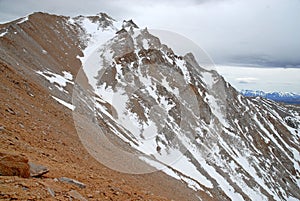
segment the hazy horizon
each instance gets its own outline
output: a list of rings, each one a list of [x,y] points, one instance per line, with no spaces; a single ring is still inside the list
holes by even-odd
[[[221,74],[225,79],[227,81],[234,87],[239,91],[244,89],[253,90],[260,90],[266,92],[290,92],[300,94],[300,85],[298,84],[300,79],[300,68],[280,68],[276,67],[276,68],[272,67],[260,68],[255,67],[235,66],[228,66],[216,65],[216,68],[219,74]]]

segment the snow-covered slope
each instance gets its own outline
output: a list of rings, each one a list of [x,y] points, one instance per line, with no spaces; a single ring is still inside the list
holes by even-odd
[[[106,146],[112,146],[118,161],[122,166],[104,159],[93,152],[97,144],[85,143],[93,155],[111,168],[121,171],[132,173],[141,173],[153,171],[153,169],[142,169],[140,165],[130,166],[124,165],[127,160],[138,164],[140,159],[161,170],[173,177],[180,180],[196,191],[203,191],[213,197],[218,195],[218,199],[245,200],[287,200],[299,199],[299,160],[299,127],[293,128],[286,122],[287,118],[293,118],[293,122],[299,122],[299,114],[295,111],[283,108],[275,103],[260,99],[251,100],[243,97],[225,81],[217,72],[205,70],[198,65],[192,54],[177,55],[146,29],[139,29],[132,21],[124,23],[116,34],[112,34],[109,40],[98,40],[98,49],[91,54],[85,54],[83,58],[83,68],[95,93],[94,97],[90,97],[91,106],[83,114],[93,114],[95,121],[99,126],[99,135],[106,136],[108,131],[119,138],[121,142],[117,146],[109,142]],[[82,121],[74,119],[78,127],[82,126]],[[78,113],[82,112],[78,106]],[[90,48],[88,44],[86,52]]]
[[[50,93],[54,93],[53,98],[73,111],[74,121],[79,136],[83,144],[92,156],[108,167],[123,172],[137,174],[161,170],[170,176],[184,183],[193,190],[200,200],[204,194],[214,200],[300,200],[300,170],[300,110],[295,106],[285,107],[274,102],[259,98],[247,98],[241,95],[215,71],[202,68],[191,53],[179,56],[146,29],[141,29],[131,20],[119,23],[103,13],[92,17],[61,18],[57,23],[61,31],[73,38],[75,34],[80,43],[74,43],[83,51],[75,56],[82,62],[82,69],[75,73],[68,68],[51,68],[33,69],[32,73],[51,86]],[[2,35],[6,36],[6,30],[2,30]],[[52,55],[56,59],[60,59]]]

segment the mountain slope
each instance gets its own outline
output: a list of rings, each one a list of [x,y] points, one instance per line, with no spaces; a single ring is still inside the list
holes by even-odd
[[[288,108],[264,99],[250,99],[242,96],[215,71],[202,68],[191,53],[184,55],[177,55],[146,29],[140,29],[132,20],[118,23],[104,13],[93,17],[82,17],[71,18],[38,13],[28,17],[28,21],[16,22],[1,26],[1,62],[21,72],[22,76],[33,81],[37,85],[44,90],[44,94],[50,94],[52,105],[55,100],[64,105],[69,115],[72,110],[75,127],[82,144],[93,157],[108,167],[121,172],[138,174],[153,172],[157,169],[162,171],[148,177],[164,178],[155,183],[161,188],[160,182],[166,181],[164,189],[155,191],[171,196],[170,190],[166,190],[170,185],[182,190],[182,194],[174,193],[172,198],[180,200],[210,199],[215,200],[300,200],[299,187],[300,183],[299,124],[299,108],[295,107]],[[17,103],[21,104],[21,99],[17,99]],[[52,23],[44,23],[45,19]]]
[[[153,174],[132,176],[113,171],[102,165],[88,154],[78,137],[74,125],[72,111],[53,98],[54,97],[71,104],[73,87],[71,76],[65,76],[69,73],[75,75],[81,67],[81,63],[77,56],[83,56],[82,50],[85,46],[80,37],[85,32],[79,27],[75,28],[66,24],[70,18],[40,13],[34,13],[28,17],[27,22],[21,19],[1,26],[0,49],[0,77],[1,82],[0,89],[0,136],[1,144],[0,149],[2,153],[12,153],[26,155],[30,161],[45,165],[51,170],[43,179],[25,179],[13,177],[0,177],[1,200],[15,199],[26,200],[30,199],[67,200],[74,198],[70,194],[71,190],[75,190],[88,200],[184,200],[187,196],[194,200],[192,191],[179,182],[159,172]],[[84,183],[87,187],[83,189],[54,180],[61,177],[69,177]],[[48,71],[48,81],[40,72]],[[55,192],[55,198],[48,192],[48,187]],[[66,86],[61,86],[62,82],[66,81]]]

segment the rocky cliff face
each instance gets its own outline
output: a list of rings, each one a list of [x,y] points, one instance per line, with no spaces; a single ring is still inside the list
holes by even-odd
[[[31,78],[56,100],[72,111],[75,127],[82,144],[95,159],[110,168],[121,172],[137,174],[154,172],[159,170],[183,183],[193,191],[192,195],[186,196],[186,200],[202,199],[223,200],[300,200],[299,188],[300,182],[299,111],[297,107],[287,107],[261,98],[251,99],[242,96],[214,70],[209,70],[198,64],[193,54],[178,55],[158,38],[146,29],[141,29],[131,20],[118,23],[105,14],[89,17],[80,16],[73,18],[54,16],[37,13],[24,20],[0,26],[1,61],[24,73],[25,77]],[[52,23],[42,23],[46,19]]]

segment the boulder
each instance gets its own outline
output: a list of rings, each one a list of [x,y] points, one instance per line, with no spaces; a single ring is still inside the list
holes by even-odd
[[[59,181],[75,185],[79,187],[80,188],[85,188],[86,186],[86,185],[76,180],[70,178],[64,177],[62,177],[58,179]]]
[[[28,159],[26,157],[18,155],[7,154],[5,153],[0,153],[0,176],[17,176],[21,177],[26,178],[30,177],[30,167],[28,163]]]

